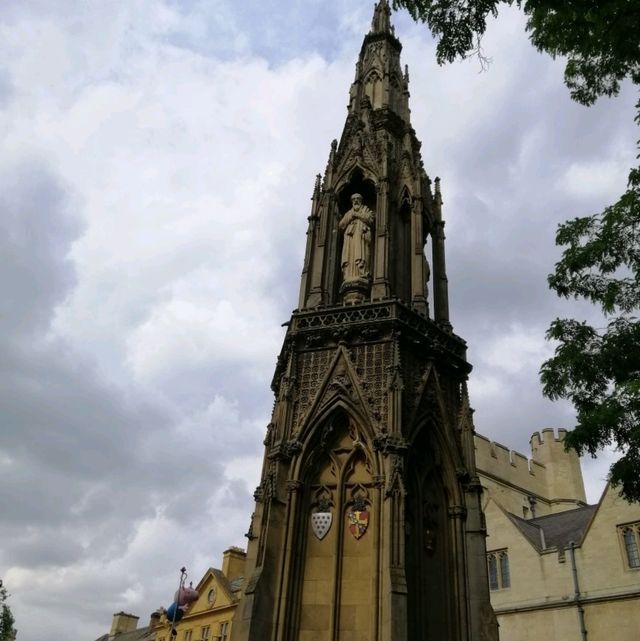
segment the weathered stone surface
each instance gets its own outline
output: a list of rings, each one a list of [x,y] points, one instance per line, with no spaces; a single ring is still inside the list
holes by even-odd
[[[375,9],[371,32],[364,39],[350,96],[347,120],[339,142],[333,142],[325,174],[315,181],[298,309],[293,313],[272,383],[276,400],[265,443],[266,453],[248,552],[248,587],[235,619],[232,641],[497,641],[495,619],[490,620],[483,523],[473,454],[473,428],[465,384],[471,368],[466,359],[466,343],[453,333],[449,324],[441,197],[438,180],[433,191],[420,157],[420,144],[410,123],[408,73],[400,68],[400,44],[390,24],[388,2],[381,0]],[[331,527],[321,538],[313,531],[312,513],[331,511]]]

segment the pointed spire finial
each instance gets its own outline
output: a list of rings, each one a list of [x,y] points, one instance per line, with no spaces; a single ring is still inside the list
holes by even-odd
[[[320,194],[321,188],[321,183],[322,177],[320,173],[319,172],[316,176],[313,193],[313,198],[317,198]]]
[[[379,0],[374,9],[374,13],[371,26],[371,33],[393,33],[391,27],[390,18],[391,10],[387,0]]]

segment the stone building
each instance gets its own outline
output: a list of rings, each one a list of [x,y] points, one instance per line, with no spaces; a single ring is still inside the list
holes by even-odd
[[[98,637],[97,641],[113,641],[116,639],[119,641],[155,641],[155,630],[159,622],[160,614],[156,612],[152,613],[150,620],[148,625],[138,628],[139,617],[135,615],[121,611],[113,615],[111,628],[109,633]]]
[[[483,504],[487,525],[487,561],[492,604],[500,624],[500,641],[565,641],[570,639],[596,641],[639,641],[640,634],[640,505],[627,503],[608,484],[597,505],[587,505],[579,460],[575,452],[564,452],[564,430],[544,430],[531,436],[531,459],[476,435],[476,464],[484,490]]]
[[[627,503],[607,485],[598,504],[587,506],[579,460],[574,452],[564,452],[564,430],[545,430],[532,436],[530,458],[477,434],[475,438],[477,472],[484,491],[482,500],[487,526],[487,564],[491,601],[498,618],[500,641],[564,641],[573,639],[583,641],[637,641],[640,637],[640,506]],[[198,583],[200,597],[177,626],[177,641],[229,641],[245,575],[245,553],[238,548],[231,548],[223,554],[222,570],[209,568]],[[170,641],[168,620],[159,613],[153,613],[150,625],[137,629],[138,617],[122,612],[115,614],[111,631],[98,641]]]
[[[222,569],[208,568],[196,586],[199,596],[198,600],[191,605],[182,619],[175,627],[177,634],[174,638],[178,641],[229,641],[232,627],[232,623],[243,583],[246,554],[241,548],[231,547],[223,553]],[[152,613],[148,626],[137,628],[139,617],[123,612],[114,614],[110,632],[100,637],[95,641],[172,641],[171,623],[167,618],[163,607]]]
[[[246,583],[234,620],[232,641],[490,641],[497,638],[497,627],[489,599],[481,492],[474,464],[473,428],[466,387],[469,371],[465,342],[454,333],[449,319],[442,198],[438,178],[432,184],[423,167],[419,143],[410,121],[408,71],[400,66],[401,44],[394,34],[387,0],[377,2],[370,30],[363,42],[350,91],[347,119],[339,142],[334,140],[324,176],[318,176],[313,193],[298,308],[292,315],[272,384],[276,399],[265,442],[265,457],[249,534]]]
[[[616,630],[615,641],[638,641],[638,583],[640,515],[608,489],[598,507],[586,505],[578,459],[562,453],[560,440],[546,432],[532,439],[532,461],[475,435],[466,383],[471,370],[464,340],[454,333],[449,318],[442,194],[439,179],[429,180],[420,156],[420,143],[410,121],[408,71],[400,66],[401,44],[394,34],[387,0],[379,0],[359,54],[341,141],[333,140],[324,176],[318,175],[313,192],[298,306],[292,314],[271,385],[276,399],[265,439],[265,456],[247,536],[249,540],[242,580],[229,568],[207,571],[197,587],[201,595],[178,626],[178,641],[325,641],[498,641],[498,614],[502,641],[586,639],[602,639],[607,625]],[[155,641],[170,641],[166,620],[154,627]]]
[[[177,641],[229,641],[232,628],[232,622],[244,580],[244,576],[246,553],[238,547],[231,547],[223,553],[222,569],[209,568],[195,587],[199,594],[198,600],[190,606],[183,618],[176,626]],[[170,622],[163,615],[155,628],[155,641],[171,641]]]

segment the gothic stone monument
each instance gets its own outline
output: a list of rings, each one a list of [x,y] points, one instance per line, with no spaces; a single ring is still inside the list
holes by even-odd
[[[249,532],[246,585],[233,625],[233,641],[497,641],[497,630],[487,587],[484,525],[474,458],[472,415],[465,383],[470,371],[464,341],[453,333],[449,320],[441,194],[437,178],[433,187],[420,158],[420,144],[410,123],[408,73],[400,68],[401,46],[390,24],[390,7],[382,0],[376,5],[371,29],[363,41],[341,141],[333,142],[324,178],[318,176],[313,194],[298,309],[292,315],[272,383],[276,399],[265,442],[265,458]],[[430,248],[432,271],[424,253]]]

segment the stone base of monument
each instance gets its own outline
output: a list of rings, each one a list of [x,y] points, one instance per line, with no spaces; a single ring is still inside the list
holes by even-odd
[[[340,288],[340,293],[343,303],[352,305],[365,302],[369,297],[371,284],[370,279],[355,279],[343,282]]]

